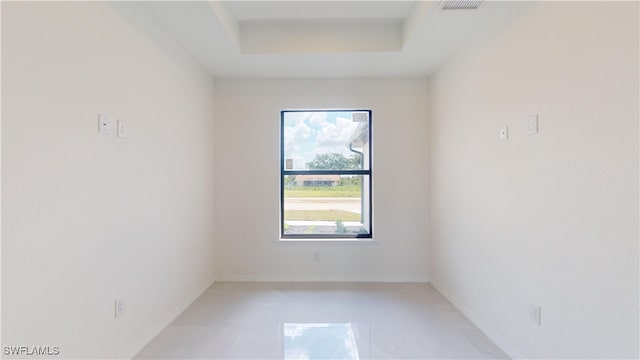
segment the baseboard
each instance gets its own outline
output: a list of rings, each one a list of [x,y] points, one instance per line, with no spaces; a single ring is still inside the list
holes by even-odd
[[[506,354],[512,359],[524,359],[524,356],[513,346],[508,342],[499,334],[495,331],[483,320],[478,316],[467,306],[453,295],[445,288],[432,281],[431,285],[437,290],[476,326]]]
[[[414,277],[408,276],[353,276],[299,275],[216,275],[216,282],[386,282],[409,283],[428,283],[429,279],[425,276],[418,276]]]
[[[131,345],[120,357],[123,359],[131,359],[156,337],[161,332],[174,320],[189,306],[215,282],[215,278],[211,280],[206,282],[191,293],[169,313],[164,317],[143,336]]]

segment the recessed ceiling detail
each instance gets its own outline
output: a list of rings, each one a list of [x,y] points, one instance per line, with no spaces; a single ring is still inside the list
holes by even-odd
[[[528,11],[532,3],[527,1],[485,1],[477,10],[443,11],[441,1],[316,1],[310,0],[288,1],[150,1],[116,2],[112,6],[128,13],[141,12],[138,16],[127,15],[127,19],[145,31],[153,22],[215,77],[222,78],[307,78],[426,77],[448,60],[453,54],[483,43]]]
[[[407,19],[412,18],[412,13],[416,7],[414,1],[384,1],[376,2],[354,1],[339,1],[327,6],[327,2],[317,1],[250,1],[224,2],[212,1],[211,5],[222,22],[236,22],[225,26],[231,37],[237,40],[237,45],[243,54],[328,54],[374,52],[398,52],[402,50],[405,34],[404,30]]]
[[[240,46],[242,53],[249,54],[311,54],[315,53],[326,54],[368,52],[397,52],[402,49],[403,37],[403,22],[392,19],[363,20],[359,19],[334,19],[330,20],[314,20],[246,21],[240,22]]]
[[[238,21],[255,20],[274,20],[293,19],[304,20],[313,19],[317,20],[328,19],[403,19],[409,16],[415,5],[422,1],[349,1],[304,0],[300,1],[225,1],[229,10]]]

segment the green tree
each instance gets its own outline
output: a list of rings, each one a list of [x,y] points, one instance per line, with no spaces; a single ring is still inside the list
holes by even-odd
[[[323,154],[317,154],[314,159],[306,164],[308,169],[317,170],[349,170],[360,169],[360,159],[361,157],[358,153],[348,158],[340,153],[325,153]]]
[[[285,186],[290,186],[294,184],[295,183],[295,179],[296,177],[291,175],[287,175],[284,180],[285,182]]]

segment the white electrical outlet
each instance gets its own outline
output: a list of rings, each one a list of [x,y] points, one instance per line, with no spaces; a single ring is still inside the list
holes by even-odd
[[[114,317],[117,318],[121,317],[124,312],[125,309],[124,304],[124,300],[122,299],[118,299],[114,300]]]
[[[98,116],[99,120],[98,129],[99,133],[104,134],[108,134],[110,133],[111,123],[110,119],[105,115],[103,114],[99,114]]]
[[[499,135],[500,141],[504,141],[508,140],[508,126],[506,125],[502,127],[501,126]]]
[[[315,262],[319,262],[320,258],[319,251],[318,253],[317,251],[313,253],[313,259]]]
[[[541,325],[541,307],[534,305],[530,304],[529,307],[529,317],[530,321],[538,325]]]

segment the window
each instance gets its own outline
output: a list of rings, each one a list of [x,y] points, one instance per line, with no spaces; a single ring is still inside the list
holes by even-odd
[[[371,165],[371,120],[372,114],[370,110],[309,110],[305,111],[293,110],[281,111],[281,238],[311,239],[334,238],[372,238]]]

